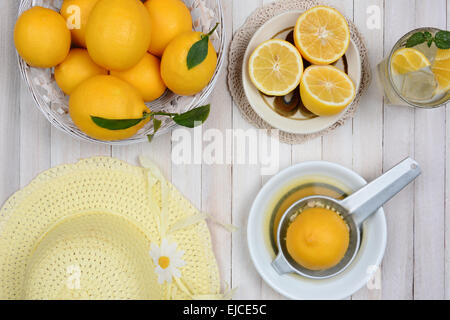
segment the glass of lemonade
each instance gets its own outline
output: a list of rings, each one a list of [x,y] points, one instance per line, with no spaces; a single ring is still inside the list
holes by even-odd
[[[412,31],[403,36],[395,45],[387,58],[382,61],[377,67],[378,77],[383,89],[387,104],[394,105],[404,105],[421,108],[435,108],[443,105],[449,100],[450,95],[447,78],[450,78],[450,69],[446,69],[450,62],[450,49],[443,50],[438,48],[435,43],[429,40],[407,49],[407,40],[418,33],[427,34],[427,36],[434,37],[441,30],[433,28],[421,28]],[[443,64],[446,68],[440,68]]]

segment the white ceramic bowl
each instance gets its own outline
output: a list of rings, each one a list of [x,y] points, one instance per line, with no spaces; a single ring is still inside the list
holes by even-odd
[[[338,114],[333,116],[323,117],[317,117],[305,120],[299,120],[300,117],[296,116],[288,118],[279,114],[267,105],[265,98],[252,83],[248,71],[248,62],[251,54],[256,49],[258,45],[267,40],[271,39],[281,31],[294,27],[297,20],[302,11],[293,11],[281,14],[271,19],[259,28],[250,41],[245,53],[242,70],[243,87],[249,103],[257,114],[264,120],[272,126],[286,132],[297,134],[312,134],[323,130],[329,127],[341,119],[345,112],[345,110]],[[345,56],[348,64],[348,74],[355,84],[356,88],[357,93],[361,82],[362,71],[361,66],[361,58],[356,45],[351,41]],[[336,66],[342,69],[342,61],[338,61]],[[284,38],[286,32],[279,35]]]
[[[351,295],[363,287],[370,279],[382,260],[385,251],[387,235],[386,219],[382,208],[363,223],[361,246],[355,259],[345,271],[334,277],[323,280],[312,280],[293,274],[279,275],[271,265],[275,257],[275,253],[267,238],[268,231],[267,224],[267,218],[268,210],[276,199],[276,195],[287,186],[307,177],[320,177],[337,182],[351,192],[359,189],[367,183],[362,177],[353,171],[337,164],[323,161],[311,161],[297,164],[282,171],[267,182],[256,197],[249,214],[247,229],[247,236],[249,251],[253,262],[258,272],[268,285],[281,294],[288,298],[295,299],[342,299]]]

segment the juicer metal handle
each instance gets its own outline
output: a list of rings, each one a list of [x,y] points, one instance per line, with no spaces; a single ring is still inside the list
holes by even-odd
[[[272,263],[272,267],[276,270],[277,273],[281,275],[294,272],[293,271],[292,268],[287,262],[284,256],[280,253]]]
[[[353,214],[355,222],[358,226],[372,214],[421,174],[421,170],[417,162],[411,158],[407,158],[378,178],[342,201],[341,205],[349,211],[349,213]]]

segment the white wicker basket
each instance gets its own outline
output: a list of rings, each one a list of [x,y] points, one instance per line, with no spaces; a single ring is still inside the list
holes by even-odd
[[[55,127],[76,138],[88,141],[112,145],[127,145],[147,141],[147,135],[153,132],[153,124],[149,123],[133,137],[122,141],[100,141],[87,136],[74,125],[68,113],[68,97],[61,91],[55,82],[52,69],[42,69],[29,67],[23,59],[18,56],[19,68],[38,108]],[[183,0],[191,11],[195,30],[207,33],[218,22],[219,26],[211,38],[218,55],[218,61],[215,73],[209,84],[201,92],[194,96],[185,97],[176,95],[168,91],[159,99],[147,104],[153,111],[164,111],[176,113],[182,113],[204,104],[213,89],[224,61],[225,43],[226,38],[223,12],[220,0]],[[33,6],[38,5],[59,11],[63,0],[20,0],[19,15]],[[169,119],[160,118],[163,122],[157,135],[165,134],[175,124]]]

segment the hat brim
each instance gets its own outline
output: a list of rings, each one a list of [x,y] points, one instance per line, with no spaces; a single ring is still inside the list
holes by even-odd
[[[158,214],[155,209],[163,204],[166,208],[168,227],[188,217],[198,215],[198,210],[167,181],[159,182],[149,188],[147,169],[130,165],[117,159],[106,157],[96,157],[79,161],[78,163],[56,167],[40,174],[26,187],[14,194],[4,205],[0,211],[0,299],[22,299],[26,297],[24,290],[24,282],[30,255],[39,240],[58,222],[84,212],[111,212],[129,221],[141,230],[150,241],[158,244],[162,241],[159,226]],[[183,259],[186,263],[181,270],[181,278],[193,295],[203,295],[218,294],[220,290],[220,283],[217,263],[213,253],[210,234],[206,222],[203,220],[175,232],[169,236],[185,253]],[[161,200],[161,183],[168,183],[168,194],[164,205]],[[176,289],[170,296],[175,299],[189,299],[188,294]]]

